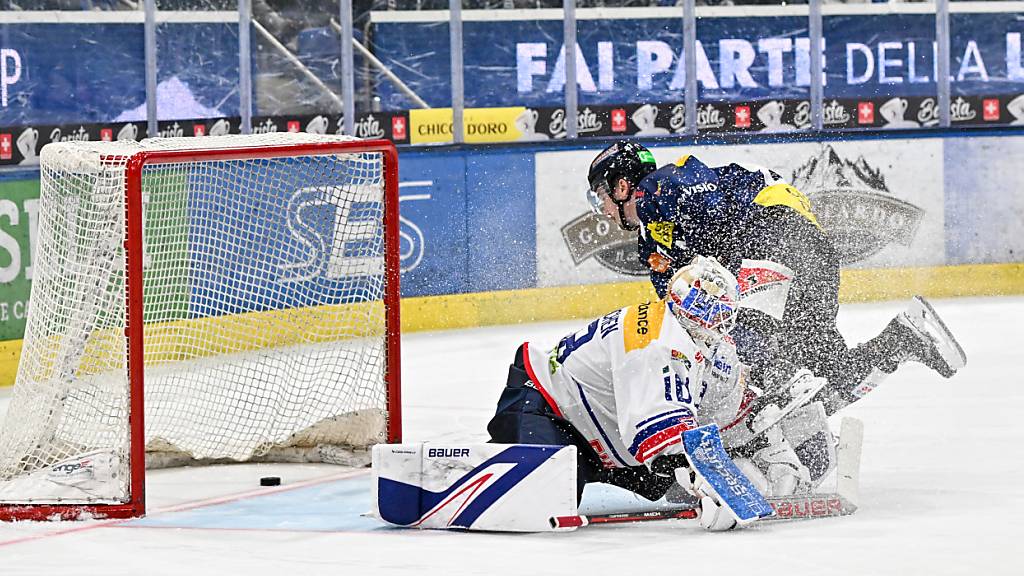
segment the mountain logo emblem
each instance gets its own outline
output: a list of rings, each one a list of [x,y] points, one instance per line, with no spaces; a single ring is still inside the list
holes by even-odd
[[[924,214],[921,208],[893,196],[880,170],[871,167],[862,156],[853,161],[842,158],[830,145],[825,145],[821,152],[793,171],[792,184],[808,196],[820,223],[832,239],[842,265],[847,266],[867,259],[894,243],[909,247],[913,241]]]

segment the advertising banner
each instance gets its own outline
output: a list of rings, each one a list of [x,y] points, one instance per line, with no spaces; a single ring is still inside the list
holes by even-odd
[[[37,238],[39,184],[37,180],[9,181],[0,183],[0,280],[0,341],[21,338],[24,331],[30,290],[34,271],[33,265]]]
[[[75,141],[91,141],[138,140],[148,137],[146,121],[129,122],[104,122],[92,124],[77,123],[65,125],[32,125],[6,128],[0,126],[0,166],[33,166],[39,164],[39,154],[43,146],[52,142]],[[344,115],[317,114],[274,117],[253,117],[252,133],[299,132],[318,134],[343,134]],[[387,138],[398,144],[409,143],[409,117],[407,112],[394,113],[365,113],[358,115],[354,123],[354,135],[359,138],[372,139]],[[158,125],[157,137],[216,136],[241,133],[241,121],[238,117],[160,121]]]
[[[879,129],[886,130],[937,127],[940,121],[937,97],[895,97],[883,96],[859,99],[830,99],[823,102],[823,124],[826,129]],[[810,100],[777,99],[764,101],[722,102],[702,102],[697,107],[697,126],[700,133],[729,132],[783,133],[805,131],[812,129]],[[681,102],[664,102],[655,104],[582,105],[577,111],[577,132],[580,137],[632,136],[653,137],[686,133],[685,104]],[[567,138],[565,110],[561,108],[520,108],[466,109],[466,142],[539,142]],[[955,96],[950,103],[952,125],[1024,126],[1024,95],[1010,95],[1005,97]],[[446,125],[440,120],[419,124],[416,129],[429,133],[419,141],[414,134],[413,142],[450,142],[450,111],[446,116],[434,110],[411,110],[410,124],[417,124],[417,117],[447,118]],[[510,127],[499,124],[483,124],[476,119],[494,111],[514,111],[518,111]]]
[[[941,265],[946,262],[943,157],[942,139],[886,140],[871,140],[723,146],[651,147],[659,165],[669,163],[688,153],[713,166],[735,162],[764,166],[777,172],[807,195],[818,219],[834,239],[845,267],[875,268]],[[539,287],[622,281],[647,277],[647,267],[638,259],[636,234],[622,231],[607,219],[591,212],[584,194],[587,170],[598,150],[537,153],[537,270]]]
[[[520,126],[526,119],[524,107],[510,107],[506,108],[482,108],[465,110],[463,119],[464,141],[468,143],[487,143],[510,142],[521,140],[526,129],[521,130]],[[444,143],[453,141],[453,113],[451,108],[435,108],[431,109],[416,109],[409,111],[409,120],[410,144],[420,144]]]
[[[460,155],[447,155],[427,153],[419,155],[401,155],[399,159],[400,243],[402,296],[412,296],[467,292],[466,171],[466,159]]]
[[[467,16],[463,25],[465,77],[487,80],[466,82],[466,107],[528,106],[534,108],[562,108],[566,53],[575,54],[581,105],[680,102],[686,84],[682,32],[682,11],[676,7],[609,10],[579,10],[577,47],[564,49],[561,11],[539,11],[535,18],[525,19],[495,11]],[[935,16],[920,7],[830,7],[823,19],[825,99],[850,100],[900,96],[912,104],[936,94]],[[810,85],[810,47],[806,10],[780,9],[782,16],[754,16],[737,7],[698,14],[696,70],[700,101],[732,102],[807,99]],[[951,15],[951,79],[953,96],[1001,96],[1024,93],[1024,67],[1020,51],[1024,20],[1015,13],[956,13]],[[447,19],[445,11],[412,15],[373,13],[376,54],[433,107],[450,103],[450,55],[447,28],[425,25]],[[385,109],[405,109],[413,106],[403,95],[385,82],[380,91]],[[909,119],[918,113],[911,105],[906,114]]]
[[[469,143],[529,142],[565,138],[567,125],[564,97],[566,53],[576,59],[579,95],[577,122],[579,136],[664,135],[684,132],[686,75],[680,8],[579,9],[577,46],[564,49],[561,10],[466,10],[464,16],[465,137]],[[141,13],[86,12],[18,14],[5,23],[0,48],[0,166],[33,165],[42,146],[51,141],[145,137],[145,65]],[[824,128],[904,129],[938,126],[935,19],[931,5],[826,5],[823,20]],[[694,52],[699,96],[696,122],[700,130],[785,132],[810,129],[810,47],[806,6],[780,6],[767,15],[747,7],[700,7]],[[354,133],[360,137],[386,137],[404,145],[450,142],[451,69],[446,11],[376,11],[369,48],[434,109],[420,109],[390,82],[357,59],[358,112]],[[157,25],[159,136],[185,136],[239,132],[237,16],[230,12],[160,12]],[[957,126],[1024,125],[1024,10],[1014,3],[953,3],[950,18],[951,122]],[[331,109],[325,91],[339,92],[338,39],[328,28],[309,28],[297,36],[293,60],[256,42],[253,53],[255,132],[280,131],[337,132],[341,114],[313,112]],[[302,67],[321,78],[325,87],[309,88]]]

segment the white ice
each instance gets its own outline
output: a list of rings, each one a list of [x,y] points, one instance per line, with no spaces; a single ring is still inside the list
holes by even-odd
[[[861,575],[1024,574],[1024,556],[1015,548],[1024,534],[1024,417],[1020,346],[1024,343],[1024,297],[941,300],[932,302],[968,351],[968,367],[948,381],[918,365],[908,365],[861,402],[844,412],[865,422],[860,510],[849,517],[761,525],[741,532],[709,535],[689,520],[592,527],[570,533],[515,535],[419,531],[383,528],[358,514],[369,509],[367,473],[329,466],[253,465],[153,471],[148,475],[149,516],[129,522],[23,523],[0,525],[0,571],[1,575],[102,574],[273,575],[342,574],[496,574],[654,574],[708,576],[752,574]],[[405,335],[402,349],[405,439],[481,442],[515,347],[525,339],[549,343],[584,324],[574,321]],[[900,304],[844,305],[839,326],[851,344],[871,337],[899,310]],[[279,474],[285,483],[279,488],[259,488],[258,477]],[[8,401],[0,398],[0,414]]]

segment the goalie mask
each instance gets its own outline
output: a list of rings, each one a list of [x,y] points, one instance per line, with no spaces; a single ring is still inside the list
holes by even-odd
[[[698,256],[689,264],[677,271],[670,282],[667,296],[668,306],[681,325],[693,335],[699,336],[708,343],[716,342],[729,332],[735,324],[738,305],[738,284],[736,278],[714,258]]]

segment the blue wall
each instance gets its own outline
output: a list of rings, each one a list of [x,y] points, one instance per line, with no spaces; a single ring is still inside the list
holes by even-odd
[[[534,161],[532,151],[464,150],[407,150],[400,154],[400,206],[402,221],[403,295],[411,296],[532,287],[535,283]]]

